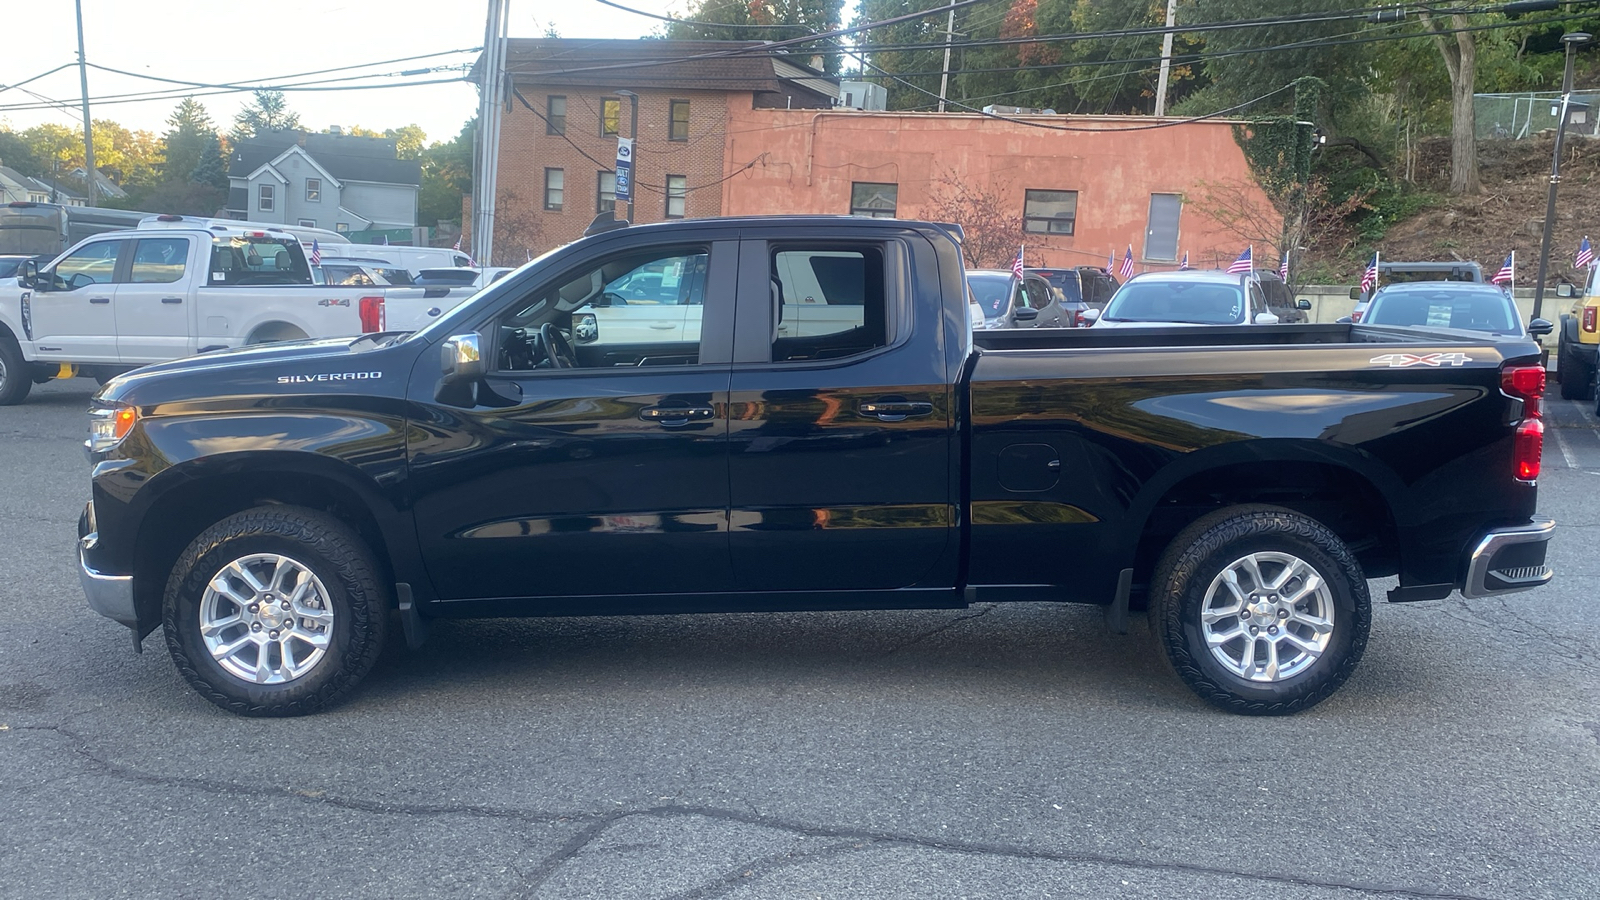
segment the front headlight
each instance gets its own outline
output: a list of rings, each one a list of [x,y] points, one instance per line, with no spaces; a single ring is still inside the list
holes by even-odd
[[[138,411],[132,406],[93,407],[89,413],[89,434],[85,446],[87,451],[93,454],[104,453],[116,447],[132,429],[138,420]]]

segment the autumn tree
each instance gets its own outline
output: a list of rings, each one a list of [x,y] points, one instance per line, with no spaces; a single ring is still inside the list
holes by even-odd
[[[395,128],[385,129],[382,136],[394,140],[396,143],[398,159],[420,159],[424,148],[427,136],[423,129],[415,123]]]
[[[669,39],[688,40],[776,40],[835,30],[840,27],[843,0],[692,0],[681,19],[667,24],[661,33]],[[828,54],[824,60],[824,70],[832,74],[838,71],[838,54]]]
[[[928,199],[917,212],[917,217],[929,221],[956,223],[963,227],[962,249],[970,268],[1004,267],[1014,258],[1024,237],[1015,203],[1008,202],[1010,183],[1002,179],[980,180],[962,176],[948,168],[930,181]]]
[[[421,182],[418,201],[419,223],[430,224],[440,221],[457,221],[461,215],[463,195],[472,190],[473,150],[476,118],[466,123],[456,137],[449,141],[435,143],[420,152]]]

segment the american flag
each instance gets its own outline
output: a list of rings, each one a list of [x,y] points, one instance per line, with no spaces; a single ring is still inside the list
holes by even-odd
[[[1378,280],[1379,275],[1378,266],[1378,256],[1376,251],[1364,272],[1361,279],[1360,286],[1361,292],[1365,294],[1371,291],[1375,286]]]
[[[311,247],[310,260],[311,265],[320,265],[321,259],[320,249],[318,241],[315,238]]]
[[[1582,241],[1576,256],[1574,266],[1581,269],[1594,265],[1595,259],[1595,255],[1587,236],[1585,236]]]
[[[1514,279],[1514,252],[1507,257],[1505,262],[1498,272],[1490,279],[1492,283],[1499,285],[1512,283]]]
[[[453,249],[458,252],[461,251],[462,239],[459,235],[454,245]]]
[[[1189,261],[1189,254],[1186,250],[1180,265],[1180,270],[1188,270],[1192,268]]]
[[[1121,279],[1125,280],[1131,277],[1134,273],[1134,264],[1130,244],[1127,249],[1118,274]]]
[[[1230,274],[1237,274],[1248,273],[1253,270],[1253,248],[1248,248],[1230,265],[1226,271]]]
[[[1286,252],[1281,260],[1279,271],[1280,278],[1286,283],[1289,278],[1289,258]]]
[[[1117,267],[1114,249],[1108,253],[1108,263],[1105,271],[1109,274],[1115,273]]]
[[[1014,260],[1011,269],[1013,276],[1019,279],[1023,277],[1024,269],[1024,248],[1019,247],[1019,251]]]

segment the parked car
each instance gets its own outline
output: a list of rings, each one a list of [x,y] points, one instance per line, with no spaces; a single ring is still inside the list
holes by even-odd
[[[1207,702],[1244,714],[1289,714],[1329,698],[1359,665],[1373,617],[1367,579],[1398,576],[1390,601],[1491,596],[1545,585],[1552,522],[1536,514],[1544,372],[1536,343],[1457,331],[1316,324],[1292,328],[1001,329],[969,333],[960,246],[946,226],[866,217],[691,219],[609,229],[537,259],[415,333],[244,348],[155,365],[107,384],[88,414],[91,499],[78,522],[80,574],[91,608],[131,628],[136,642],[159,627],[181,675],[220,708],[254,716],[309,714],[349,694],[378,660],[393,613],[415,644],[438,617],[961,607],[977,602],[1057,600],[1104,605],[1114,626],[1147,598],[1154,637],[1176,673]],[[698,273],[707,276],[696,329],[629,346],[573,341],[576,324],[613,286],[646,272]],[[784,317],[803,309],[839,311],[799,334],[781,332]],[[1193,289],[1230,286],[1194,275]]]
[[[16,277],[23,263],[32,259],[37,264],[42,264],[49,261],[50,257],[46,255],[14,254],[16,255],[0,255],[0,279],[11,279]]]
[[[968,270],[968,278],[984,309],[986,328],[1066,327],[1075,319],[1076,311],[1064,305],[1062,292],[1053,290],[1047,278],[1028,271],[1019,281],[1010,270]]]
[[[323,241],[320,248],[325,261],[331,257],[381,258],[390,264],[415,272],[428,268],[469,267],[472,261],[467,253],[449,248],[423,247],[404,245],[355,244],[349,243],[329,244]]]
[[[1068,327],[1088,326],[1089,320],[1082,315],[1088,309],[1101,310],[1120,284],[1117,278],[1104,268],[1088,266],[1061,268],[1028,268],[1025,273],[1039,276],[1047,282],[1058,306],[1062,311],[1062,325]]]
[[[320,265],[313,265],[311,269],[314,283],[319,284],[341,286],[385,286],[390,283],[386,277],[365,264],[347,261]]]
[[[1377,282],[1371,291],[1363,292],[1359,286],[1351,289],[1350,298],[1357,301],[1350,318],[1353,323],[1360,323],[1365,314],[1373,292],[1388,284],[1423,282],[1443,282],[1486,283],[1482,270],[1478,263],[1467,261],[1424,262],[1390,262],[1379,259]]]
[[[1561,398],[1582,401],[1596,400],[1597,349],[1600,345],[1600,323],[1596,320],[1600,312],[1600,268],[1590,268],[1584,285],[1557,284],[1557,296],[1571,301],[1567,310],[1560,314],[1557,347],[1557,373]],[[1597,401],[1597,415],[1600,415],[1600,401]]]
[[[1091,310],[1085,314],[1096,328],[1147,327],[1166,325],[1210,325],[1279,324],[1280,318],[1270,309],[1258,279],[1248,274],[1235,274],[1219,270],[1179,270],[1135,275],[1121,286],[1098,316]]]
[[[1535,319],[1525,329],[1520,320],[1520,313],[1509,293],[1494,285],[1457,282],[1409,282],[1386,285],[1374,293],[1363,323],[1375,326],[1424,326],[1430,328],[1447,328],[1483,332],[1502,338],[1518,338],[1548,335],[1555,327],[1545,319]]]
[[[1308,299],[1296,298],[1278,273],[1266,270],[1254,270],[1252,277],[1261,290],[1266,302],[1268,310],[1278,317],[1280,324],[1303,324],[1309,322],[1309,311],[1312,305]]]

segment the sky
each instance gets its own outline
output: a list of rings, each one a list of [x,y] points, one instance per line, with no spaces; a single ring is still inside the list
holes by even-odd
[[[401,0],[379,3],[338,0],[274,0],[270,3],[238,5],[206,0],[82,0],[87,61],[141,75],[209,84],[255,83],[313,71],[478,47],[484,36],[488,0],[442,3]],[[6,43],[0,58],[0,124],[17,131],[45,122],[81,126],[76,24],[72,0],[12,0],[6,3]],[[287,93],[289,104],[309,130],[356,125],[376,130],[416,123],[426,132],[429,143],[453,138],[477,109],[476,89],[463,83],[367,90]],[[661,23],[586,0],[509,0],[511,37],[537,37],[551,27],[568,38],[635,38],[651,32]],[[114,119],[130,129],[165,133],[167,119],[184,93],[204,91],[90,69],[88,85],[93,119]],[[477,53],[457,53],[304,79],[338,78],[360,73],[393,73],[415,68],[470,64]],[[249,93],[197,96],[224,132]],[[625,5],[660,14],[685,10],[685,0],[625,0]],[[178,93],[149,102],[95,102],[98,97],[170,89]],[[459,77],[460,71],[372,81],[390,82]],[[21,109],[13,107],[43,103],[29,91],[70,108]],[[69,67],[16,88],[8,87],[63,64]]]

